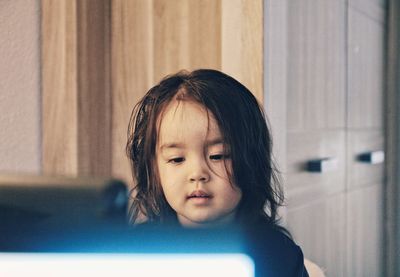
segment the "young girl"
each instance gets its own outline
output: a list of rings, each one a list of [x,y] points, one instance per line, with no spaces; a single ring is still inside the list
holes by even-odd
[[[246,87],[231,77],[219,71],[202,69],[191,72],[181,72],[167,77],[151,89],[135,107],[130,121],[128,134],[127,153],[131,161],[134,179],[136,186],[134,190],[135,195],[130,208],[130,216],[133,223],[139,223],[145,220],[149,223],[162,224],[178,224],[186,228],[216,227],[232,224],[249,227],[252,231],[252,238],[257,245],[266,245],[262,251],[253,251],[256,259],[271,256],[275,257],[269,270],[274,269],[277,276],[307,276],[303,263],[303,257],[300,249],[289,237],[284,229],[278,225],[277,208],[283,203],[283,196],[271,157],[271,138],[263,111],[256,99]],[[259,253],[265,251],[265,256]]]

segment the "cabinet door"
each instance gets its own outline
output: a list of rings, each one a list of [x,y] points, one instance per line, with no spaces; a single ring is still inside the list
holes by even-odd
[[[384,158],[382,154],[384,149],[383,120],[384,111],[383,76],[384,54],[383,50],[384,40],[383,5],[382,1],[361,1],[351,0],[349,4],[348,20],[349,24],[348,39],[348,76],[349,84],[348,88],[347,151],[347,245],[347,276],[382,276],[383,230],[383,200],[382,195],[384,176]],[[361,159],[360,156],[370,154],[370,161]],[[374,153],[378,159],[372,160]]]
[[[306,0],[288,2],[288,28],[287,105],[287,191],[291,197],[289,205],[294,201],[293,198],[301,198],[300,202],[308,201],[307,196],[323,197],[327,194],[337,193],[344,190],[344,164],[345,138],[344,134],[345,120],[345,48],[345,3],[341,1],[327,1]],[[307,163],[311,160],[323,159],[331,158],[336,160],[336,168],[331,172],[324,174],[313,173],[307,172]]]
[[[287,90],[288,94],[287,104],[288,118],[288,131],[293,132],[343,128],[345,124],[345,91],[346,87],[345,80],[345,36],[346,32],[345,17],[345,3],[341,1],[300,0],[302,1],[288,1],[288,42]]]
[[[289,133],[287,140],[287,160],[286,183],[287,194],[290,207],[302,205],[316,199],[330,195],[336,194],[345,190],[345,134],[344,130],[324,130],[326,131],[312,130],[314,131]],[[320,161],[322,167],[320,172],[314,171],[309,167],[310,162],[316,163],[321,158],[326,160]]]
[[[376,10],[361,5],[349,6],[348,14],[349,29],[348,32],[348,112],[347,127],[353,129],[367,128],[380,129],[383,125],[383,81],[384,57],[383,45],[384,47],[384,34],[383,11],[380,15]]]
[[[361,188],[373,184],[383,184],[384,180],[384,141],[383,130],[376,129],[371,130],[365,129],[350,129],[347,133],[347,190],[352,190]]]
[[[327,276],[344,276],[345,264],[345,191],[346,94],[346,2],[341,1],[298,0],[300,1],[288,1],[287,20],[288,42],[287,59],[287,170],[284,175],[288,202],[287,221],[289,229],[304,251],[305,256],[326,270]],[[319,173],[307,171],[308,161],[332,158],[333,165],[328,172]]]
[[[383,235],[382,231],[383,221],[382,215],[383,211],[382,190],[381,184],[372,184],[372,185],[352,191],[347,194],[347,207],[348,211],[347,226],[347,272],[346,276],[363,277],[369,277],[382,276],[382,239]]]
[[[305,257],[317,263],[323,269],[327,276],[353,276],[351,275],[345,275],[345,256],[346,246],[345,241],[346,237],[345,228],[346,221],[345,214],[346,194],[342,193],[337,195],[316,200],[306,205],[288,210],[287,216],[288,226],[292,233],[296,242],[301,246]]]

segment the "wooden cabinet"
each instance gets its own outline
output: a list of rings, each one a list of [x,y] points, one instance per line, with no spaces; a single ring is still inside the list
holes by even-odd
[[[287,105],[288,115],[287,127],[289,132],[295,131],[306,132],[310,130],[318,130],[343,128],[345,123],[345,90],[346,86],[345,63],[345,36],[346,32],[345,17],[345,5],[343,1],[326,1],[309,0],[305,1],[288,1],[287,28],[288,39],[287,44],[288,49],[287,58],[288,62],[287,77],[287,84],[288,98]]]
[[[383,130],[356,130],[352,129],[347,131],[347,189],[352,190],[373,184],[382,184],[384,181],[384,172],[383,163],[380,161],[381,153],[384,149],[384,141]],[[369,162],[365,160],[362,160],[362,156],[368,155],[370,153],[377,155],[374,161]]]
[[[382,276],[383,232],[383,204],[382,183],[376,183],[357,189],[349,191],[346,195],[347,215],[346,229],[347,243],[346,251],[347,255],[347,262],[346,276]]]
[[[287,159],[286,182],[285,184],[289,200],[289,204],[293,206],[299,205],[305,202],[309,202],[319,198],[336,194],[345,191],[345,133],[343,130],[339,131],[334,130],[332,131],[315,131],[288,133],[287,144]],[[326,172],[310,172],[308,168],[310,161],[314,161],[320,159],[331,159],[326,162],[331,163],[332,168],[328,168]]]
[[[347,276],[381,276],[383,272],[382,264],[383,246],[383,222],[384,214],[383,207],[384,169],[382,159],[370,162],[361,161],[360,157],[374,151],[379,151],[383,152],[384,148],[384,103],[383,71],[384,61],[384,32],[383,1],[373,1],[364,3],[360,1],[350,1],[348,12],[348,79],[347,160]]]
[[[301,246],[306,258],[315,262],[327,273],[327,276],[351,276],[346,274],[346,261],[344,258],[346,255],[346,206],[346,196],[343,192],[329,197],[321,197],[315,200],[296,207],[292,207],[288,210],[287,217],[291,233],[295,238],[297,243]]]
[[[333,276],[345,276],[346,216],[346,128],[346,61],[345,57],[346,35],[346,6],[344,1],[288,1],[287,28],[287,68],[287,131],[286,164],[285,183],[288,203],[287,218],[288,227],[295,239],[302,247],[305,257],[315,262]],[[328,171],[320,172],[309,172],[309,162],[322,159],[330,159],[331,165]]]
[[[306,257],[314,261],[323,268],[328,276],[378,276],[382,275],[383,203],[382,193],[384,178],[383,173],[384,163],[367,163],[364,156],[371,152],[382,161],[382,153],[384,149],[383,122],[383,89],[384,1],[363,1],[359,0],[339,1],[298,0],[279,5],[272,1],[268,2],[268,14],[273,14],[273,9],[285,15],[285,25],[286,39],[280,39],[281,43],[286,45],[285,54],[278,57],[287,62],[283,72],[286,85],[275,85],[271,89],[285,87],[285,97],[280,96],[270,99],[285,102],[281,118],[286,118],[286,125],[276,134],[285,141],[285,149],[279,151],[278,160],[285,163],[283,168],[287,201],[286,222],[296,241],[301,245]],[[332,158],[337,162],[327,172],[310,172],[308,167],[309,161]],[[279,53],[276,42],[266,42],[272,53]],[[273,76],[273,67],[267,63],[269,70]],[[266,90],[266,97],[276,93]],[[270,38],[274,30],[267,30]],[[273,109],[273,119],[278,117]]]

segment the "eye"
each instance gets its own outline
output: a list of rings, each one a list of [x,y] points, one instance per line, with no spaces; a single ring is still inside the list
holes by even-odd
[[[182,157],[174,157],[176,158],[169,159],[168,162],[169,163],[175,164],[179,164],[183,162],[185,159]]]
[[[222,160],[225,159],[229,159],[229,155],[223,154],[216,154],[214,155],[210,155],[210,159],[216,161]]]

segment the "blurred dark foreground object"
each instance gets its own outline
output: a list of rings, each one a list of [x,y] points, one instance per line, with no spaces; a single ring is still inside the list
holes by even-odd
[[[215,230],[189,230],[174,226],[162,226],[144,225],[138,228],[128,225],[126,218],[127,194],[127,189],[124,183],[118,180],[102,178],[71,178],[56,176],[0,175],[0,251],[25,252],[170,252],[239,252],[240,234],[232,228],[226,228]]]
[[[231,276],[254,277],[254,265],[251,259],[244,254],[240,235],[233,230],[187,230],[177,226],[165,227],[148,225],[137,229],[127,224],[126,217],[127,193],[126,187],[121,181],[98,178],[76,178],[2,175],[0,181],[0,276],[24,276],[28,275],[53,276],[81,276],[85,275],[106,276],[114,276],[117,272],[121,275],[144,276],[160,276],[154,275],[156,271],[171,276],[185,276],[194,269],[203,276],[222,276]],[[230,269],[234,274],[226,273]]]
[[[18,274],[13,276],[25,276],[29,275],[46,277],[55,276],[172,276],[178,277],[195,276],[218,277],[222,276],[239,277],[254,277],[255,271],[253,260],[240,248],[240,239],[231,231],[188,230],[180,228],[151,228],[133,229],[127,226],[106,225],[99,225],[94,228],[86,226],[80,228],[58,229],[50,229],[42,232],[30,231],[23,233],[19,240],[17,236],[11,236],[13,243],[7,252],[0,252],[0,277],[4,271],[8,277],[10,272]]]
[[[0,175],[0,243],[7,239],[5,235],[12,236],[32,232],[41,232],[52,229],[78,229],[111,224],[120,225],[125,224],[127,200],[127,189],[125,184],[118,180],[103,178],[73,178],[57,176],[11,175]]]
[[[26,176],[0,176],[0,254],[48,253],[53,256],[58,253],[87,253],[92,256],[101,253],[112,254],[119,253],[144,255],[157,253],[163,255],[180,254],[190,258],[192,254],[240,254],[250,258],[244,261],[246,265],[250,262],[250,266],[246,272],[253,272],[253,261],[255,269],[255,276],[308,276],[304,268],[302,251],[292,240],[279,230],[262,221],[250,226],[238,226],[232,225],[211,229],[185,229],[178,225],[172,226],[145,224],[135,227],[128,225],[126,220],[127,188],[121,181],[97,178],[78,178]],[[195,265],[201,267],[201,260]],[[250,273],[242,276],[254,276]],[[207,276],[220,276],[207,274]]]

